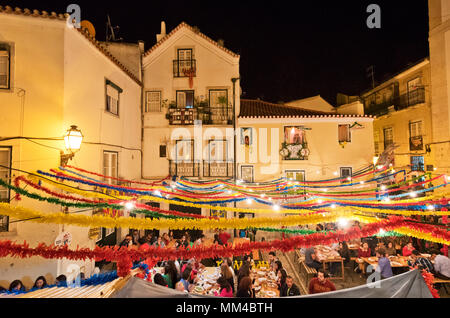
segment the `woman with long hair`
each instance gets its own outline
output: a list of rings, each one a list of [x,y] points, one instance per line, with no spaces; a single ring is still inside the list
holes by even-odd
[[[26,290],[23,284],[20,280],[15,280],[10,284],[9,289],[9,291],[12,292],[26,291]]]
[[[216,296],[225,297],[233,297],[233,291],[232,287],[227,279],[226,279],[222,276],[218,278],[217,282],[220,286],[220,294],[215,293]]]
[[[33,289],[39,289],[47,287],[47,285],[48,285],[46,280],[44,276],[39,276],[36,280],[34,284]]]
[[[252,281],[252,279],[248,276],[246,276],[241,279],[236,295],[237,298],[255,298],[255,292],[253,288]]]
[[[234,292],[234,278],[232,272],[231,272],[227,262],[223,262],[221,265],[221,277],[222,277],[226,280],[227,280],[230,285],[232,289],[233,294]]]

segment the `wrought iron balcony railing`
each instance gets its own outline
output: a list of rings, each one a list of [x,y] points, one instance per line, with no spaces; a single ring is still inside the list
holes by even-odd
[[[232,177],[233,175],[233,162],[229,161],[225,162],[203,161],[203,176],[206,177]]]
[[[233,121],[233,113],[231,107],[208,107],[206,108],[169,108],[168,113],[169,124],[174,125],[193,125],[195,120],[201,120],[203,125],[231,125]]]
[[[378,103],[374,103],[370,104],[366,110],[367,115],[373,115],[380,116],[388,113],[388,107],[393,106],[396,111],[410,107],[425,102],[425,88],[418,88],[410,92],[396,97],[392,97],[382,102]]]
[[[183,161],[169,160],[169,173],[171,176],[175,175],[179,176],[192,177],[197,177],[199,176],[200,168],[200,162],[196,161],[186,162]]]
[[[190,59],[186,60],[173,60],[173,76],[176,77],[195,77],[196,75],[196,60],[194,59]]]

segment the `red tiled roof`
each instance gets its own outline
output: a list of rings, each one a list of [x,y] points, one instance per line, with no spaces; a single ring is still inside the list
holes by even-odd
[[[326,112],[318,111],[290,106],[281,105],[263,101],[259,100],[240,99],[240,114],[237,116],[240,118],[278,118],[301,117],[319,118],[320,117],[365,117],[370,118],[373,116],[357,115],[345,115],[337,114],[333,112]]]
[[[45,11],[34,10],[32,11],[26,8],[25,9],[17,8],[13,9],[9,6],[2,7],[0,4],[0,13],[12,14],[43,18],[54,19],[65,21],[69,17],[69,13],[61,14],[56,14],[54,11],[49,14]],[[115,64],[120,68],[131,78],[138,84],[142,86],[141,81],[116,58],[93,37],[86,31],[83,31],[81,28],[76,30],[92,43],[95,47]]]
[[[183,28],[187,28],[198,35],[219,48],[226,52],[234,57],[239,57],[239,55],[224,47],[220,45],[215,41],[210,38],[204,34],[200,32],[193,27],[184,22],[181,22],[178,26],[165,36],[158,42],[148,50],[144,53],[144,57],[148,55],[161,45],[168,39],[178,31]]]

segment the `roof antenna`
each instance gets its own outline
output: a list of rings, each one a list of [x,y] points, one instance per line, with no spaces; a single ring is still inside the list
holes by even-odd
[[[106,42],[116,42],[121,41],[124,39],[122,38],[116,38],[115,31],[117,31],[121,28],[118,26],[113,27],[110,20],[109,14],[107,15],[106,32]]]

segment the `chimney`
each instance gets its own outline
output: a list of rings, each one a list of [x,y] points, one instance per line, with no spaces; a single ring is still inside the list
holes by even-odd
[[[166,36],[166,26],[164,21],[162,21],[161,24],[161,33],[156,35],[157,42],[158,42],[163,38]]]
[[[144,53],[144,49],[145,45],[144,41],[140,40],[138,42],[139,49],[141,54]]]

